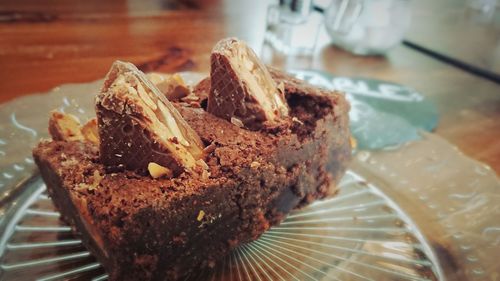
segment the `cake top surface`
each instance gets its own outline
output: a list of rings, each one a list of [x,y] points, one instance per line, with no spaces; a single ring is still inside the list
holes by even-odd
[[[214,74],[195,85],[185,85],[180,76],[173,75],[165,80],[161,75],[151,76],[151,80],[132,64],[118,61],[113,64],[96,99],[97,118],[80,127],[71,117],[60,114],[53,114],[49,128],[54,140],[88,142],[90,146],[96,146],[97,160],[90,161],[98,166],[100,174],[125,177],[129,179],[152,180],[158,185],[171,186],[188,191],[193,187],[203,188],[237,176],[241,170],[265,164],[273,165],[279,162],[279,148],[292,144],[299,144],[309,141],[320,121],[329,116],[333,118],[344,113],[335,110],[347,111],[348,107],[342,95],[313,87],[304,82],[272,68],[265,67],[250,48],[236,38],[220,40],[212,52],[212,62],[223,63],[222,70],[233,73],[223,78]],[[248,115],[238,109],[227,115],[223,104],[214,106],[213,100],[230,96],[233,103],[243,104]],[[220,92],[220,80],[238,84],[239,90]],[[198,103],[186,103],[184,98],[194,98]],[[260,84],[258,89],[247,84]],[[159,90],[160,83],[166,92]],[[249,76],[257,80],[250,82]],[[251,119],[238,119],[246,116]],[[336,106],[339,102],[345,105]],[[238,92],[243,94],[237,98]]]

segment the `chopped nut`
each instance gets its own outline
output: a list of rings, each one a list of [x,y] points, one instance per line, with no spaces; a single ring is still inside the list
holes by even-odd
[[[87,141],[95,144],[99,143],[97,128],[97,121],[95,118],[91,119],[83,126],[81,126],[80,122],[76,116],[69,114],[56,111],[53,111],[49,120],[49,132],[54,140],[65,141]]]
[[[94,170],[93,175],[93,181],[92,185],[91,190],[96,189],[99,185],[103,177],[102,176],[98,170]]]
[[[211,173],[204,169],[203,171],[202,169],[201,178],[201,179],[205,180],[209,178],[211,174]]]
[[[201,160],[203,159],[198,159],[200,160],[197,160],[197,164],[205,170],[208,170],[209,168],[205,161]]]
[[[95,190],[98,188],[103,177],[102,176],[98,170],[94,170],[92,177],[92,183],[81,183],[76,186],[76,189],[77,191],[86,190],[90,191]]]
[[[200,210],[198,215],[197,217],[197,221],[202,221],[205,215],[205,212],[202,210]]]
[[[177,73],[172,75],[155,73],[151,73],[147,75],[147,76],[151,81],[160,91],[162,93],[170,100],[177,100],[189,96],[191,92],[187,85],[185,83],[182,77]]]
[[[216,145],[213,141],[211,144],[206,147],[205,147],[203,151],[205,155],[207,155],[211,153],[215,150],[216,146]]]
[[[292,117],[292,121],[297,123],[301,125],[305,125],[304,124],[301,120],[296,117]]]
[[[201,99],[197,96],[193,94],[191,94],[181,99],[184,101],[197,101]]]
[[[231,123],[241,128],[245,126],[244,125],[243,123],[240,119],[233,117],[231,117],[230,122],[231,120]]]
[[[251,161],[250,167],[252,168],[256,168],[260,167],[261,164],[259,162],[255,161],[253,161],[252,163]]]
[[[353,149],[357,148],[357,140],[352,136],[351,135],[350,140],[351,148]]]
[[[68,167],[76,165],[80,162],[74,157],[67,158],[65,154],[60,156],[63,156],[61,157],[62,161],[60,161],[61,166],[64,167]]]
[[[54,140],[63,141],[83,141],[84,138],[81,132],[80,127],[80,123],[77,117],[73,115],[69,114],[62,113],[57,111],[52,111],[49,121],[49,132]]]
[[[82,128],[81,126],[81,132],[83,136],[86,140],[95,144],[99,144],[99,139],[97,121],[96,117],[88,121]]]
[[[164,176],[169,177],[169,178],[173,176],[173,174],[171,170],[167,168],[153,162],[150,162],[148,165],[148,170],[151,176],[156,179],[157,178]]]
[[[198,101],[191,101],[188,103],[188,107],[195,108],[201,108],[201,103]]]

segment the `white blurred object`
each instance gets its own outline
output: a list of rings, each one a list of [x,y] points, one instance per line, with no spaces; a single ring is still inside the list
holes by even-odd
[[[490,12],[495,10],[497,5],[498,0],[468,0],[467,3],[470,8],[481,11],[483,13],[490,13]]]
[[[495,15],[498,4],[498,0],[467,0],[468,14],[469,18],[476,22],[483,23],[490,23],[493,19]]]
[[[318,13],[312,12],[312,0],[281,0],[273,4],[268,7],[267,22],[265,41],[270,44],[273,48],[282,53],[288,55],[312,55],[316,46],[319,28],[323,20],[322,16]]]
[[[390,49],[400,43],[411,22],[410,0],[333,0],[325,12],[325,26],[332,39],[333,44],[359,55],[384,54]]]

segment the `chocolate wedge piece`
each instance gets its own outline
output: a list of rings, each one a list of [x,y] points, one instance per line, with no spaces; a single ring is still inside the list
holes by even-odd
[[[108,171],[131,170],[144,175],[148,174],[148,167],[152,162],[172,171],[173,177],[184,171],[195,171],[202,167],[203,145],[201,140],[166,97],[146,78],[145,74],[140,71],[131,63],[116,61],[112,66],[105,80],[103,88],[96,98],[96,110],[98,122],[100,145],[100,159]]]
[[[218,42],[212,51],[211,58],[211,88],[208,100],[208,106],[207,110],[211,113],[227,120],[234,118],[241,120],[246,127],[252,129],[259,129],[264,123],[271,124],[277,124],[288,115],[288,107],[284,97],[284,93],[279,90],[267,69],[252,50],[244,42],[234,38],[227,38]]]

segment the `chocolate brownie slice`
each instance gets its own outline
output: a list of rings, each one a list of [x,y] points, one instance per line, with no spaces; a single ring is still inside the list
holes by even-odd
[[[288,116],[279,121],[280,125],[251,130],[207,112],[204,108],[193,107],[181,102],[171,102],[174,108],[185,122],[199,137],[204,146],[203,157],[207,172],[198,174],[186,170],[174,176],[155,178],[133,169],[109,170],[109,165],[102,160],[102,137],[99,143],[83,140],[62,140],[42,141],[33,151],[34,158],[47,185],[49,194],[65,219],[81,233],[84,243],[106,268],[111,280],[178,280],[190,273],[205,267],[210,267],[240,244],[255,240],[271,226],[279,223],[290,210],[336,193],[335,185],[345,171],[351,152],[347,113],[350,107],[342,94],[315,88],[275,70],[270,71],[276,84],[283,83],[285,100],[289,109]],[[195,89],[203,100],[205,91],[210,89],[206,81]]]

